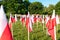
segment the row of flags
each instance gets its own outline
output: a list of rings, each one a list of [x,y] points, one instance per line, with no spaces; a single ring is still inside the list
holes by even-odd
[[[38,15],[34,17],[33,15],[31,16],[28,11],[28,15],[21,16],[23,17],[19,19],[21,20],[19,21],[21,21],[23,25],[25,23],[27,30],[29,30],[29,32],[33,31],[32,26],[32,24],[38,22],[38,21],[43,23],[46,22],[46,27],[48,30],[49,35],[51,36],[52,40],[57,40],[55,39],[56,37],[55,38],[56,33],[55,35],[56,31],[54,30],[57,23],[58,25],[59,23],[59,18],[57,14],[55,17],[55,10],[53,10],[53,12],[52,16],[50,16],[46,15],[44,19],[44,15],[41,17],[38,16]],[[12,23],[17,21],[17,16],[15,14],[15,20],[10,14],[11,18],[10,16],[11,20]]]
[[[48,29],[48,33],[49,33],[52,39],[52,40],[56,40],[56,32],[55,28],[56,24],[59,24],[59,20],[58,16],[59,15],[55,16],[55,10],[53,10],[53,13],[51,18],[47,16],[46,17],[44,20],[44,14],[43,17],[39,17],[38,15],[34,17],[33,15],[31,16],[28,11],[28,15],[23,16],[20,20],[23,24],[25,22],[26,27],[28,31],[28,33],[33,31],[32,26],[32,24],[37,23],[35,22],[41,21],[43,24],[45,20],[46,22],[46,28]],[[7,20],[3,7],[3,5],[1,5],[0,10],[0,14],[1,12],[0,17],[0,40],[13,40],[12,35],[10,30],[12,27],[12,23],[15,23],[17,21],[17,17],[16,14],[14,18],[11,13],[10,16],[9,22],[8,24]]]

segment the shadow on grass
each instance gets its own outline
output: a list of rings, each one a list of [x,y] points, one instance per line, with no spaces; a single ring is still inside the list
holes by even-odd
[[[60,30],[58,30],[58,33],[60,33]]]
[[[58,39],[59,40],[60,40],[60,38]]]

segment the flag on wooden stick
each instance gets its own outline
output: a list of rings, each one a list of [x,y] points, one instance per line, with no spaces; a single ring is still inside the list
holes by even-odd
[[[0,40],[13,40],[12,37],[12,36],[9,26],[7,22],[6,16],[3,9],[3,5],[1,5],[0,12],[1,13],[0,16]]]
[[[15,13],[15,23],[17,20],[17,15]]]
[[[55,10],[53,10],[52,18],[48,20],[47,24],[46,25],[48,29],[48,31],[52,39],[52,40],[56,40],[56,31],[53,29],[55,29],[56,21],[55,14]]]
[[[12,27],[12,23],[16,22],[15,21],[15,18],[11,15],[13,14],[10,14],[9,23],[9,27],[11,28]]]
[[[26,18],[26,25],[27,31],[29,29],[29,32],[33,31],[32,30],[32,24],[30,15],[29,12]],[[28,27],[29,27],[30,28],[28,28]]]

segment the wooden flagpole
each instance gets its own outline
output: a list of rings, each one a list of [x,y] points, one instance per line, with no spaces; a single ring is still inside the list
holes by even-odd
[[[55,40],[56,40],[56,27],[54,27],[54,34],[55,36],[54,35]]]
[[[44,30],[44,14],[43,16],[43,32]]]
[[[28,26],[28,40],[29,40],[29,24]]]

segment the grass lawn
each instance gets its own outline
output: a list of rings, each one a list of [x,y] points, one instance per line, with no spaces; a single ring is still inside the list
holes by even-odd
[[[44,24],[44,30],[43,32],[43,27],[41,23],[38,23],[38,27],[36,24],[37,23],[35,23],[32,28],[33,28],[33,31],[29,33],[31,34],[29,36],[30,36],[30,40],[52,40],[50,36],[46,34],[46,26]],[[22,25],[20,21],[15,22],[17,23],[13,23],[13,36],[14,40],[28,40],[28,34],[26,27],[23,25]],[[58,25],[58,32],[56,29],[56,32],[57,40],[60,40],[60,25]],[[57,30],[57,25],[56,28]],[[24,27],[23,28],[23,26],[24,26]]]

